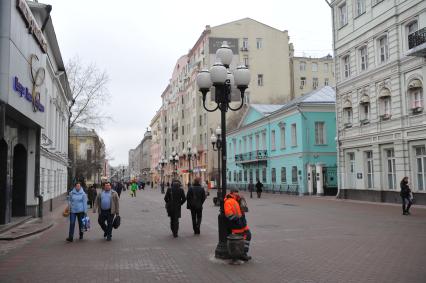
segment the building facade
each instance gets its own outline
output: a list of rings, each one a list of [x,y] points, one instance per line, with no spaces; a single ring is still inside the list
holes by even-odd
[[[17,0],[5,0],[0,2],[0,162],[0,224],[8,223],[16,216],[38,216],[53,209],[59,199],[66,191],[68,156],[67,139],[68,103],[71,98],[68,81],[52,21],[50,17],[51,6],[31,1]]]
[[[70,140],[69,157],[71,161],[72,171],[72,177],[73,183],[78,181],[84,183],[88,186],[92,184],[100,184],[110,176],[108,162],[106,159],[105,146],[103,141],[98,135],[95,130],[77,126],[71,127],[70,136]]]
[[[179,165],[179,175],[182,180],[188,180],[189,171],[203,180],[217,179],[217,157],[210,144],[210,136],[219,124],[219,112],[210,113],[204,110],[202,100],[196,84],[196,77],[199,71],[204,68],[210,68],[215,62],[215,52],[221,45],[223,41],[227,41],[234,53],[234,57],[230,67],[231,71],[239,65],[244,64],[250,68],[252,76],[245,100],[246,104],[253,103],[278,103],[288,101],[291,95],[289,52],[290,49],[288,31],[281,31],[251,19],[247,18],[213,27],[207,26],[188,53],[180,58],[177,62],[168,85],[162,94],[161,121],[161,140],[160,152],[168,159],[173,151],[180,156]],[[182,150],[187,150],[188,141],[192,146],[192,150],[197,153],[197,157],[191,161],[191,168],[189,168],[189,161],[184,158]],[[237,126],[241,113],[228,112],[228,127],[232,129]],[[170,177],[173,169],[170,163],[166,169],[166,175]],[[209,93],[207,104],[211,109],[213,104]]]
[[[323,86],[328,86],[335,87],[334,72],[334,60],[331,55],[327,55],[327,56],[319,58],[305,57],[290,57],[291,70],[292,92],[292,99],[299,97],[312,91]]]
[[[136,148],[129,151],[129,167],[130,179],[138,181],[151,182],[152,175],[151,174],[151,158],[152,160],[151,152],[152,138],[151,131],[146,130],[143,138]]]
[[[228,187],[235,187],[246,190],[249,183],[255,184],[259,179],[264,185],[264,189],[269,191],[291,193],[301,195],[313,194],[320,195],[335,195],[337,191],[337,159],[335,137],[336,130],[335,103],[335,92],[331,87],[326,86],[295,99],[283,105],[252,104],[244,115],[239,127],[227,134],[227,173]]]
[[[150,168],[151,179],[154,184],[155,185],[159,184],[161,175],[160,168],[161,167],[159,163],[163,155],[161,151],[161,127],[160,125],[161,113],[159,110],[155,115],[150,124],[152,138],[151,143],[151,151],[150,149],[151,155]]]
[[[339,148],[339,169],[341,197],[374,201],[399,202],[399,183],[404,176],[408,176],[416,199],[418,203],[426,203],[426,117],[424,95],[424,86],[426,75],[425,50],[426,2],[421,0],[374,0],[370,1],[356,0],[336,0],[331,2],[333,14],[334,31],[335,63],[337,94],[336,101]]]

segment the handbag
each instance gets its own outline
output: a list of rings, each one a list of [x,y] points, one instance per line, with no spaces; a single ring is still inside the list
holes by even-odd
[[[86,214],[86,216],[82,218],[83,226],[85,231],[86,231],[90,230],[91,226],[90,225],[90,219]]]
[[[120,227],[121,221],[121,217],[118,215],[116,215],[113,221],[113,224],[112,225],[114,229],[118,229],[119,225]]]
[[[69,205],[67,205],[63,212],[63,215],[64,217],[68,217],[70,213],[70,209]]]

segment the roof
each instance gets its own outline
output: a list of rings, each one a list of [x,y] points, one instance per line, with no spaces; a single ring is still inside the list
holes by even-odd
[[[218,26],[213,26],[212,29],[226,25],[236,23],[243,21],[251,21],[269,28],[283,33],[288,33],[288,31],[286,30],[280,30],[271,26],[261,22],[253,19],[249,17],[245,17],[245,18],[240,19],[225,23],[217,25]]]
[[[270,115],[271,113],[276,111],[283,107],[285,105],[275,104],[251,104],[250,106],[260,113],[264,116]]]
[[[332,87],[328,86],[325,86],[304,95],[293,100],[286,104],[281,108],[280,107],[279,111],[283,110],[288,109],[296,105],[305,104],[335,104],[336,99],[336,95],[335,91]]]

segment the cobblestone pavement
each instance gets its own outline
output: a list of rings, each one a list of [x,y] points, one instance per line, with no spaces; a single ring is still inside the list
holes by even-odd
[[[247,215],[253,236],[251,248],[252,261],[242,265],[234,266],[214,259],[214,252],[217,242],[217,208],[212,205],[212,195],[206,201],[200,237],[193,235],[189,211],[183,207],[179,238],[172,238],[161,194],[157,189],[138,192],[137,198],[131,198],[123,191],[121,203],[122,226],[113,232],[113,241],[106,242],[96,222],[97,217],[90,212],[93,229],[85,234],[84,240],[66,244],[68,221],[59,217],[56,225],[42,234],[30,238],[18,240],[13,247],[9,245],[0,255],[0,282],[299,282],[426,282],[426,209],[413,207],[411,216],[402,216],[400,206],[338,201],[313,197],[298,197],[283,195],[266,195],[261,199],[247,199],[250,211]]]

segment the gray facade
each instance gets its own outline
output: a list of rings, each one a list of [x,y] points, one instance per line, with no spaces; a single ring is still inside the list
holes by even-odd
[[[419,0],[393,1],[347,1],[332,1],[334,22],[335,63],[337,90],[336,104],[338,128],[340,192],[342,197],[356,199],[384,202],[399,202],[400,181],[405,176],[409,177],[411,186],[418,203],[426,204],[426,118],[424,96],[424,86],[426,75],[426,65],[424,57],[409,56],[409,49],[408,39],[410,35],[426,26],[426,2]]]

